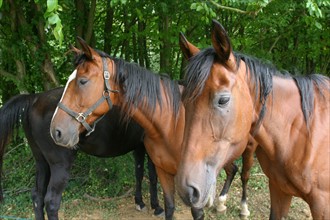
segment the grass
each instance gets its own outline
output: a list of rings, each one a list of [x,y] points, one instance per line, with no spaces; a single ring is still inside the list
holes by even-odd
[[[138,213],[135,209],[133,195],[135,183],[134,170],[134,163],[132,154],[114,158],[103,159],[90,156],[80,153],[77,158],[73,167],[71,178],[67,187],[63,194],[61,206],[59,214],[61,219],[158,219],[151,217],[151,212],[147,213]],[[30,190],[34,184],[34,161],[29,147],[24,144],[19,147],[13,145],[8,147],[7,152],[11,152],[4,157],[3,180],[5,203],[0,206],[0,219],[34,219],[33,209]],[[248,203],[251,214],[250,219],[268,219],[270,205],[268,187],[268,181],[256,160],[251,172],[251,176],[248,185]],[[206,219],[239,219],[241,191],[241,185],[240,176],[236,175],[229,193],[227,203],[227,211],[225,215],[217,213],[212,209],[205,209]],[[303,201],[299,199],[294,201],[291,207],[289,219],[308,219],[308,208]],[[177,195],[176,202],[176,219],[191,219],[190,210],[184,206]],[[147,177],[143,183],[143,192],[145,204],[149,206],[148,183]],[[223,170],[218,177],[218,185],[217,189],[219,194],[226,176]],[[162,193],[160,189],[159,194],[160,203],[163,207]],[[241,168],[241,160],[237,160],[237,164]]]
[[[132,153],[120,157],[112,158],[98,158],[81,153],[79,153],[71,171],[71,179],[63,194],[61,208],[69,218],[76,215],[79,210],[83,205],[87,205],[88,199],[85,203],[77,203],[75,200],[84,198],[85,195],[92,195],[95,197],[116,197],[122,194],[134,186],[135,182],[134,171],[134,162]],[[31,195],[31,190],[35,183],[35,162],[31,150],[24,139],[16,141],[21,143],[17,144],[14,143],[7,146],[3,164],[2,179],[5,202],[0,205],[0,219],[14,219],[27,218],[34,219],[33,209]],[[114,210],[114,203],[101,204],[108,210]]]

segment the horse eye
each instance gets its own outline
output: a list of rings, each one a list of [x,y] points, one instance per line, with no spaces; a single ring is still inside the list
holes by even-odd
[[[225,107],[229,102],[230,98],[230,96],[226,95],[225,96],[221,96],[218,101],[218,105],[221,107]]]
[[[84,78],[80,79],[79,79],[78,83],[80,84],[78,85],[85,85],[88,81],[88,79]]]

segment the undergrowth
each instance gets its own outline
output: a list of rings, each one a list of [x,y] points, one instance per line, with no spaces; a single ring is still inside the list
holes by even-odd
[[[63,194],[62,200],[62,204],[68,203],[69,204],[76,199],[88,198],[102,198],[117,197],[131,189],[135,186],[134,163],[134,159],[132,153],[113,158],[99,158],[79,152],[72,168],[70,180]],[[4,203],[0,205],[0,219],[14,219],[29,218],[34,219],[32,199],[31,198],[31,190],[35,183],[35,162],[31,151],[25,138],[19,138],[8,145],[7,144],[2,173],[2,180],[4,196]],[[67,206],[60,206],[62,208]]]

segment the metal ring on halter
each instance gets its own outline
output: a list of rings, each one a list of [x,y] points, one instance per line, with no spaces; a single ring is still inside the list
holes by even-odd
[[[78,113],[78,114],[75,118],[78,122],[82,123],[83,122],[86,120],[86,115],[85,117],[84,113]]]
[[[103,95],[104,98],[110,98],[110,92],[112,92],[108,90],[104,90],[102,95]]]

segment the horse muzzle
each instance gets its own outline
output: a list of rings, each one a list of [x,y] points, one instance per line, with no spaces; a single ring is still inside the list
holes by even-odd
[[[58,126],[51,124],[50,133],[52,138],[56,144],[67,148],[75,148],[79,141],[79,133],[78,128],[73,127],[74,123],[72,123],[67,126]]]
[[[185,204],[191,207],[198,209],[204,208],[206,206],[212,206],[216,193],[216,176],[215,172],[210,172],[210,168],[206,166],[206,168],[201,170],[201,172],[198,171],[198,169],[191,169],[188,175],[181,175],[179,172],[176,178],[176,183],[179,194]]]

